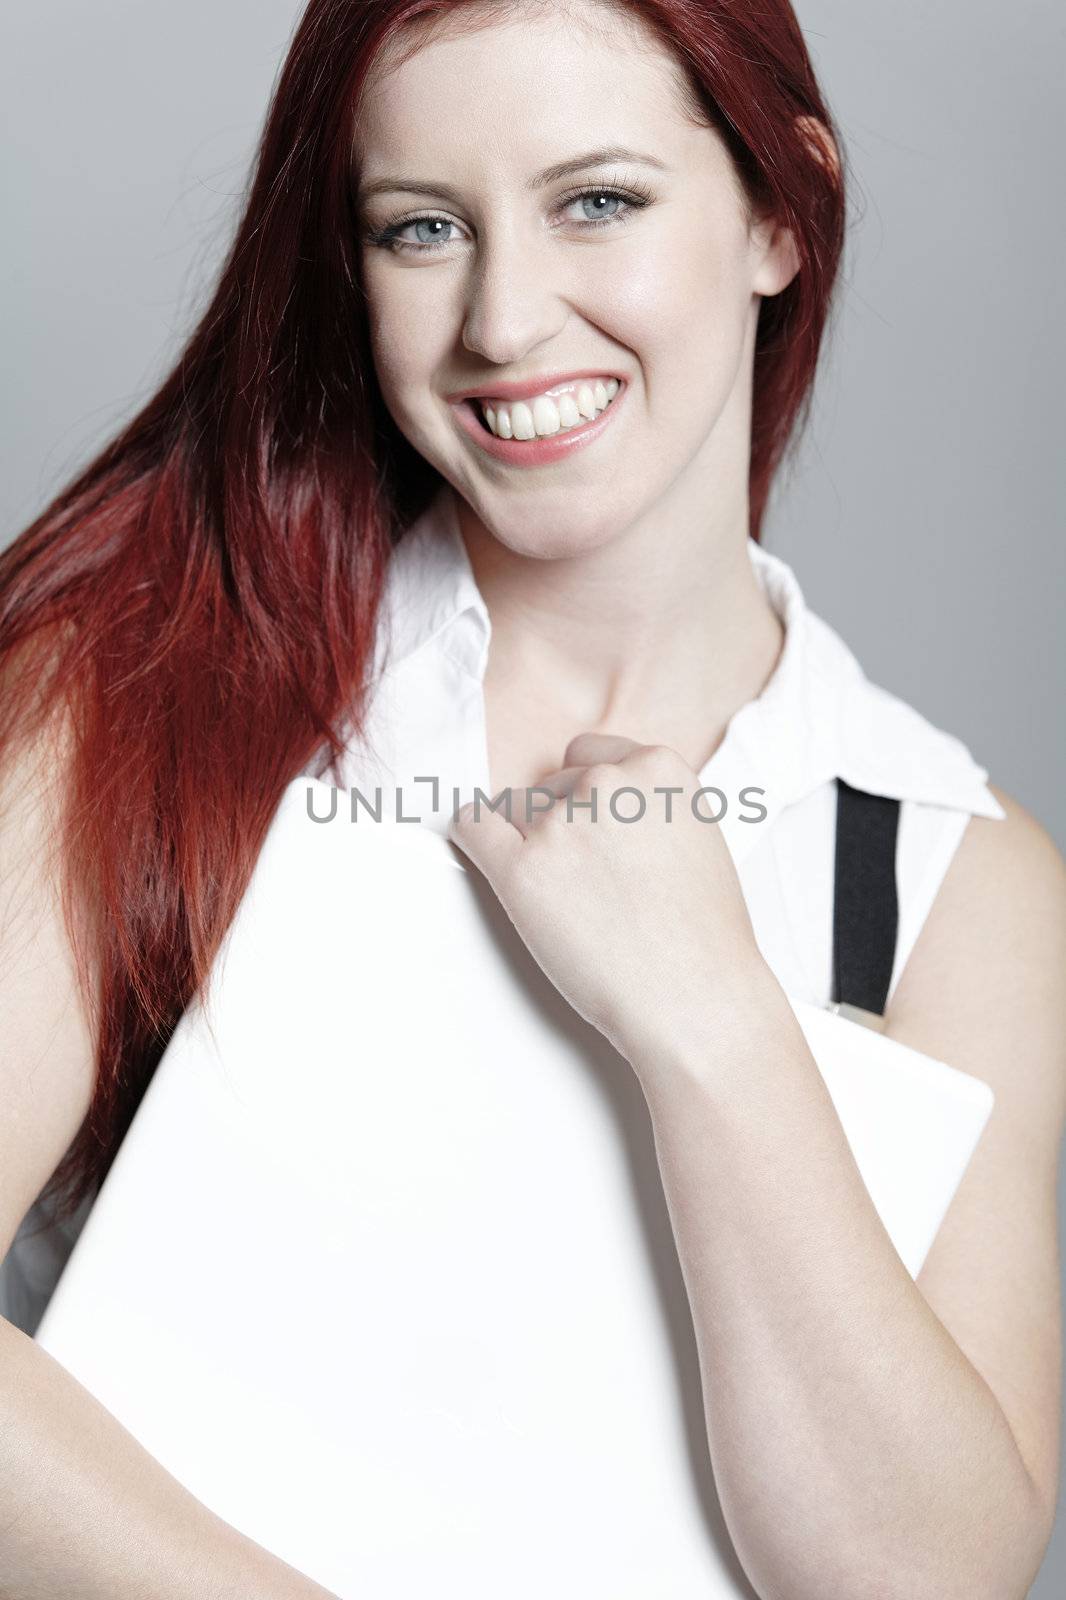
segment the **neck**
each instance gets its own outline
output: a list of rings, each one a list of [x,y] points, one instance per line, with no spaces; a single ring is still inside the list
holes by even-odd
[[[513,728],[527,729],[527,770],[544,772],[562,764],[565,742],[583,730],[618,733],[645,743],[670,743],[697,771],[709,760],[734,712],[761,692],[779,657],[785,631],[757,579],[748,554],[747,500],[708,517],[707,501],[686,508],[677,495],[670,504],[661,502],[610,541],[588,550],[549,559],[516,552],[488,530],[461,496],[457,503],[460,530],[493,627],[485,684],[486,706],[499,708],[500,743],[514,768],[520,765]]]

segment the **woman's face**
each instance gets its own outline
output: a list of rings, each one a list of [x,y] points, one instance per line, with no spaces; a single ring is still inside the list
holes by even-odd
[[[753,339],[759,296],[780,292],[796,271],[789,236],[769,223],[749,224],[739,180],[718,133],[684,120],[676,63],[626,12],[531,6],[522,17],[427,42],[399,67],[378,69],[360,103],[355,155],[360,198],[361,260],[375,365],[386,405],[403,434],[459,492],[493,534],[517,552],[545,556],[578,553],[615,537],[666,496],[727,494],[746,483]],[[486,397],[530,379],[538,392],[557,390],[555,403],[495,404],[500,445],[479,419],[477,402],[456,400],[457,390]],[[520,434],[557,426],[558,431],[531,442]],[[608,146],[632,153],[593,159]]]

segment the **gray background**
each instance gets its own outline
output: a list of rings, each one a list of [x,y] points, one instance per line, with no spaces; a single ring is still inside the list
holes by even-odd
[[[997,784],[1033,812],[1066,850],[1059,608],[1066,584],[1061,458],[1064,282],[1059,187],[1066,15],[1052,0],[862,0],[802,0],[796,7],[851,162],[853,212],[845,270],[811,427],[775,501],[764,542],[795,566],[809,603],[853,645],[869,675],[965,741]],[[3,344],[7,377],[0,400],[0,543],[12,537],[152,390],[176,353],[221,254],[276,70],[300,7],[291,0],[94,0],[54,0],[50,5],[6,7],[0,25],[0,112],[4,134]],[[1063,1515],[1033,1600],[1059,1597],[1066,1568],[1066,1519]]]

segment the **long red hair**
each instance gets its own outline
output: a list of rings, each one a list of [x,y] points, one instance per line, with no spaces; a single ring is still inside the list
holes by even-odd
[[[306,769],[325,777],[361,723],[380,597],[390,549],[441,480],[392,423],[377,390],[363,313],[351,164],[353,106],[376,53],[409,26],[480,26],[495,8],[462,0],[310,0],[296,31],[272,98],[244,209],[210,304],[169,376],[140,413],[0,556],[0,761],[60,725],[70,736],[62,748],[61,880],[64,914],[96,1035],[95,1089],[87,1117],[44,1191],[62,1217],[101,1183],[179,1018],[203,983],[243,894],[283,787]],[[771,205],[794,234],[801,265],[792,284],[761,306],[755,361],[750,474],[750,532],[758,539],[772,479],[809,399],[845,233],[844,183],[796,125],[803,115],[833,129],[789,0],[619,0],[656,32],[685,66],[693,104],[725,138],[749,198]]]

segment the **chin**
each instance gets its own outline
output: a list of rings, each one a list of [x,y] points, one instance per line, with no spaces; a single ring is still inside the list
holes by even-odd
[[[606,517],[601,510],[594,516],[575,515],[571,506],[569,515],[554,516],[549,513],[540,512],[535,515],[510,516],[505,513],[498,516],[483,518],[485,525],[498,541],[516,554],[534,559],[553,560],[579,556],[609,544],[617,536],[624,521],[620,513]]]

